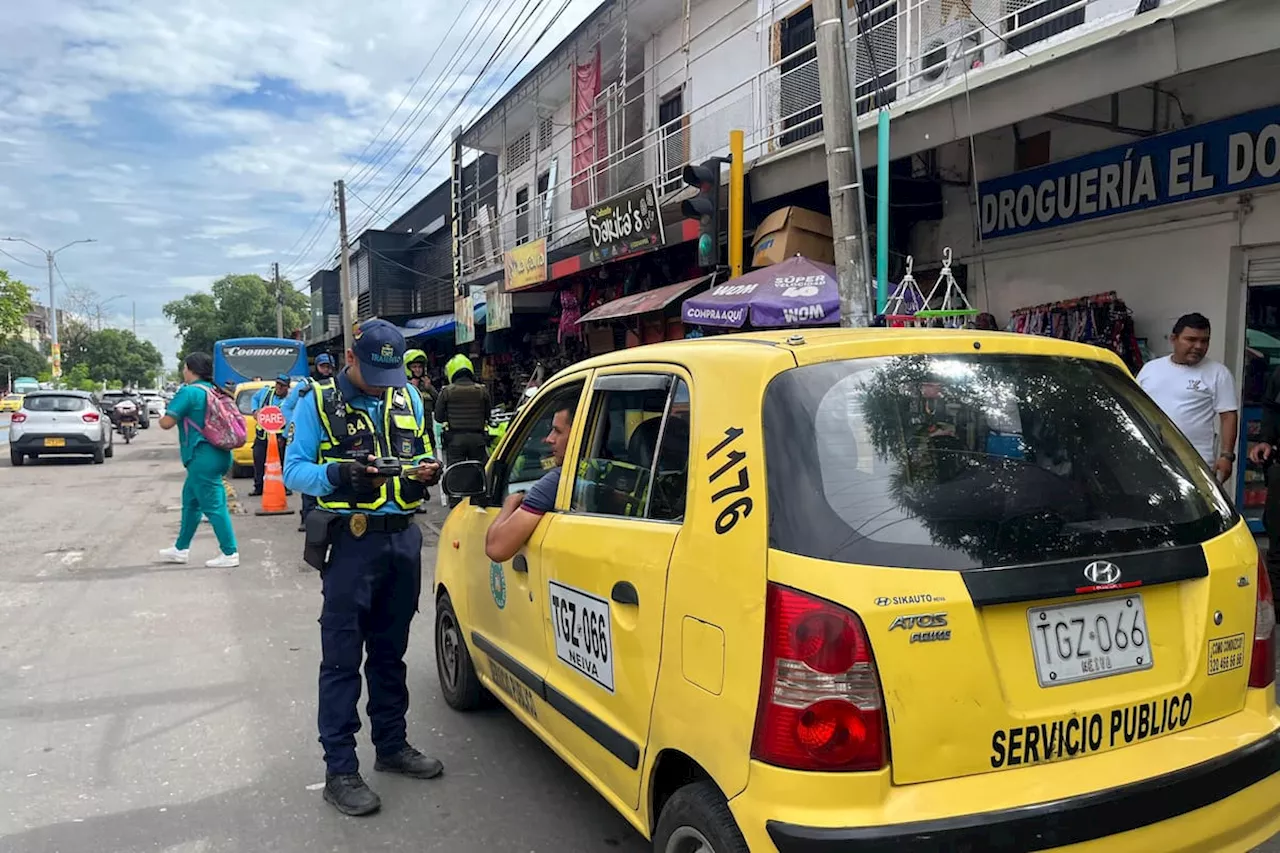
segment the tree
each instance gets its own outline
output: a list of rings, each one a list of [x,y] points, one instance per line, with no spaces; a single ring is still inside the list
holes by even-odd
[[[150,385],[163,365],[163,357],[152,343],[138,338],[129,330],[106,329],[88,333],[82,359],[70,366],[72,370],[82,366],[86,368],[88,376],[95,381],[119,382],[124,385]]]
[[[10,373],[14,376],[26,376],[37,377],[40,372],[48,369],[47,359],[34,347],[17,337],[0,339],[0,373]]]
[[[0,269],[0,338],[16,335],[21,332],[25,325],[25,318],[33,309],[30,289],[20,281],[10,277],[6,270]]]
[[[211,293],[191,294],[164,305],[164,313],[178,328],[182,340],[179,357],[195,351],[212,352],[214,341],[230,338],[259,336],[274,337],[276,333],[276,305],[274,284],[257,275],[233,275],[225,276],[212,284]],[[284,296],[284,326],[286,330],[302,327],[309,322],[310,306],[306,295],[295,290],[290,282],[282,280]]]

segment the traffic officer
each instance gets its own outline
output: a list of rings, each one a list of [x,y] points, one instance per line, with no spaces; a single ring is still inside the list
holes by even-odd
[[[287,398],[290,391],[291,378],[285,374],[281,374],[276,377],[274,386],[268,386],[261,389],[254,396],[252,406],[255,419],[262,408],[269,406],[280,406]],[[254,486],[250,496],[260,496],[263,492],[265,467],[267,455],[268,433],[260,425],[256,425],[253,449]],[[283,461],[286,448],[286,431],[280,431],[275,437],[281,461]],[[286,494],[293,493],[287,489]]]
[[[315,359],[312,379],[322,387],[329,387],[333,384],[334,364],[333,357],[326,353],[321,353]],[[309,388],[311,383],[301,382],[295,385],[281,406],[287,424],[286,430],[291,439],[293,432],[293,420],[298,401],[304,388]],[[299,532],[305,531],[306,515],[316,506],[316,497],[303,493],[301,503]]]
[[[412,517],[428,485],[437,481],[440,471],[425,431],[425,409],[416,388],[407,387],[403,364],[404,340],[395,325],[375,318],[359,325],[344,367],[330,388],[314,382],[301,394],[285,463],[285,484],[317,497],[317,508],[308,515],[305,559],[322,571],[323,606],[320,616],[322,655],[319,678],[318,728],[327,770],[324,799],[346,815],[363,815],[378,810],[381,801],[359,775],[355,739],[361,725],[357,707],[361,692],[361,659],[369,694],[367,709],[377,758],[374,769],[424,779],[440,775],[443,766],[407,744],[405,719],[409,700],[404,657],[420,594],[422,534]]]
[[[443,445],[446,461],[449,465],[470,460],[486,463],[488,442],[487,427],[493,402],[488,389],[475,381],[474,369],[469,357],[458,353],[446,363],[445,371],[448,384],[439,394],[434,409],[434,420],[441,425],[443,432]],[[456,505],[457,500],[450,498],[451,505]]]
[[[434,387],[427,372],[427,354],[420,349],[408,349],[405,354],[405,368],[407,383],[418,390],[423,399],[427,420],[427,435],[434,436],[433,412],[438,393]],[[429,491],[424,497],[423,503],[417,511],[421,514],[426,514],[430,495]]]

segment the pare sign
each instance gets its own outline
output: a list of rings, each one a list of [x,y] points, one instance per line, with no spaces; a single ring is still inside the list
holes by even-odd
[[[282,431],[285,426],[285,418],[281,409],[276,406],[265,406],[257,413],[257,423],[264,431],[273,433]]]

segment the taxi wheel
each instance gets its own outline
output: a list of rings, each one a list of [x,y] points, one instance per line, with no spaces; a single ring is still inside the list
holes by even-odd
[[[749,849],[730,811],[727,802],[715,784],[708,780],[683,786],[673,794],[663,807],[654,836],[654,853],[749,853]]]
[[[477,709],[484,704],[484,689],[480,682],[463,637],[462,631],[447,592],[438,599],[436,609],[435,644],[438,679],[447,704],[456,711],[467,711]]]

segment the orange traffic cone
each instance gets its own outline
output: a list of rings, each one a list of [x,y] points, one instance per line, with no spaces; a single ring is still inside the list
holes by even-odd
[[[267,442],[267,457],[264,469],[264,484],[260,510],[256,511],[254,515],[282,515],[291,514],[283,482],[282,463],[279,455],[278,444],[275,434],[269,434]]]

